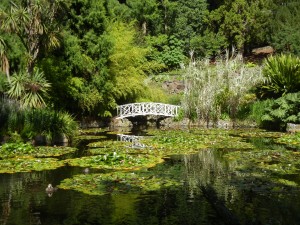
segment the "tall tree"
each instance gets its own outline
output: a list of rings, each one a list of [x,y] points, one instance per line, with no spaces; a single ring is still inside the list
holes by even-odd
[[[118,103],[123,103],[134,102],[138,100],[143,94],[147,88],[144,84],[144,80],[146,77],[145,70],[153,66],[147,61],[146,56],[149,49],[136,45],[136,39],[135,41],[136,32],[131,24],[128,25],[120,22],[116,22],[111,24],[108,30],[108,34],[113,42],[113,47],[111,53],[109,57],[109,66],[110,70],[109,72],[115,79],[115,86],[112,93],[114,97]]]
[[[114,104],[114,100],[110,97],[109,93],[113,86],[113,82],[107,71],[107,60],[111,46],[111,41],[104,35],[107,24],[106,10],[105,6],[106,0],[97,1],[91,0],[70,0],[63,20],[62,31],[62,39],[60,48],[54,51],[52,55],[44,59],[41,63],[46,76],[53,85],[51,95],[56,108],[65,108],[73,112],[81,112],[83,116],[89,114],[95,115],[99,114],[103,115],[109,109],[113,108]],[[62,98],[67,100],[62,103]]]
[[[300,1],[290,0],[288,1],[278,1],[275,5],[274,3],[274,8],[272,17],[272,21],[270,24],[271,31],[270,34],[270,40],[272,44],[276,49],[277,51],[284,52],[289,52],[300,56],[300,22],[299,24],[300,18]]]
[[[142,0],[144,1],[136,0],[127,0],[126,2],[131,11],[132,15],[132,19],[133,18],[137,19],[138,22],[144,35],[151,33],[156,29],[155,26],[159,26],[161,21],[160,22],[160,18],[158,8],[158,4],[156,0]]]
[[[201,35],[204,29],[204,25],[206,20],[207,12],[208,14],[206,0],[192,0],[188,1],[184,0],[179,0],[175,2],[177,2],[176,15],[175,23],[173,27],[173,34],[178,38],[184,41],[185,45],[186,53],[188,53],[190,49],[190,45],[191,39],[199,35]]]
[[[220,7],[214,10],[210,13],[210,17],[209,24],[211,24],[211,29],[216,33],[222,33],[226,38],[229,45],[236,46],[240,52],[244,52],[246,50],[250,50],[252,47],[261,45],[265,43],[267,39],[267,31],[266,29],[268,25],[270,13],[270,2],[265,0],[230,0],[223,3]]]
[[[27,63],[26,68],[27,72],[31,74],[33,71],[34,66],[39,56],[42,45],[46,48],[51,47],[57,47],[59,44],[57,33],[58,31],[55,22],[55,18],[57,14],[59,4],[58,0],[54,1],[42,0],[30,0],[26,1],[24,0],[20,2],[23,4],[17,4],[12,1],[8,11],[1,11],[2,20],[1,27],[4,31],[9,33],[16,34],[24,46],[26,50],[27,57]]]

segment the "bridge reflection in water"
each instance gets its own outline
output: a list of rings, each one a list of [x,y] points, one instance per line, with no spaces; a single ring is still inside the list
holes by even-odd
[[[118,140],[119,141],[127,142],[131,143],[131,146],[129,147],[136,148],[145,148],[146,146],[145,144],[141,143],[141,140],[145,138],[145,136],[126,135],[124,134],[117,134]]]

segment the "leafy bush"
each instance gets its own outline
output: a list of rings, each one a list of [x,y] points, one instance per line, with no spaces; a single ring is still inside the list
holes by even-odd
[[[300,58],[290,55],[285,55],[281,54],[283,55],[269,57],[264,63],[263,74],[267,79],[265,84],[261,88],[261,95],[280,97],[288,93],[294,93],[300,91]]]
[[[264,115],[262,117],[263,127],[268,128],[279,130],[285,130],[286,128],[286,124],[289,123],[300,123],[300,111],[299,113],[300,105],[300,92],[296,93],[290,93],[286,95],[275,100],[270,106],[266,108]]]

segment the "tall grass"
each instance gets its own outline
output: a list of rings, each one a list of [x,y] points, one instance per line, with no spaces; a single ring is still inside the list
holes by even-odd
[[[185,74],[185,91],[182,104],[185,110],[187,117],[192,117],[196,114],[198,120],[206,121],[207,125],[212,121],[215,123],[219,120],[222,114],[227,111],[234,123],[237,116],[239,107],[246,93],[257,84],[262,81],[263,78],[261,74],[261,70],[259,66],[249,66],[243,62],[242,56],[238,54],[236,55],[231,55],[227,52],[225,56],[213,63],[208,60],[203,60],[195,63],[191,63]]]
[[[256,123],[259,127],[263,127],[263,123],[262,119],[264,114],[265,114],[266,108],[270,107],[273,104],[274,100],[272,99],[266,99],[268,100],[261,101],[257,101],[253,103],[250,107],[250,110],[251,112],[248,118],[249,119],[255,121]]]

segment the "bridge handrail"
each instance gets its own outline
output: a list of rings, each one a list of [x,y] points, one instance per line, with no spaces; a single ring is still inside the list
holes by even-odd
[[[134,117],[134,116],[145,115],[158,115],[170,117],[173,117],[178,115],[178,110],[180,106],[168,104],[160,103],[146,102],[142,102],[140,103],[133,103],[121,105],[117,107],[117,118]]]

